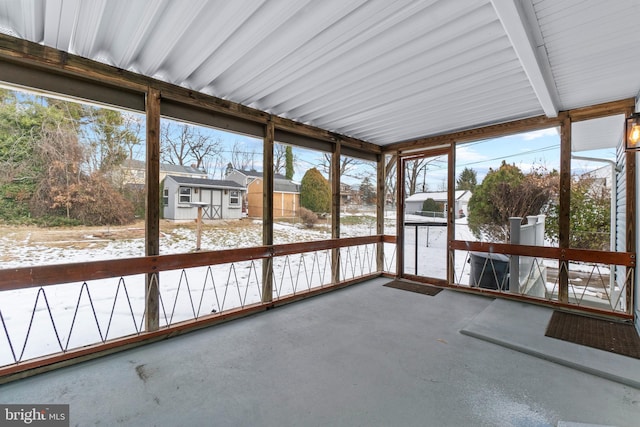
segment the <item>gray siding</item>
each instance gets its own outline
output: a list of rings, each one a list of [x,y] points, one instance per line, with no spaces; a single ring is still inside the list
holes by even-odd
[[[230,205],[231,191],[238,191],[238,197],[241,202],[244,191],[239,189],[200,187],[187,183],[178,183],[170,177],[167,177],[164,182],[164,187],[168,192],[168,203],[164,208],[164,218],[175,220],[193,220],[197,218],[198,207],[190,204],[193,203],[203,203],[203,219],[240,219],[242,215],[242,202],[235,206]],[[191,199],[190,203],[180,203],[180,188],[191,188]]]

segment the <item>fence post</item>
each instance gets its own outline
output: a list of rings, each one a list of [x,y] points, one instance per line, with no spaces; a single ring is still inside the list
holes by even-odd
[[[417,224],[415,226],[415,251],[414,255],[415,269],[415,274],[417,277],[418,273],[418,254],[419,242],[418,244],[419,238],[419,228]]]
[[[519,256],[515,255],[511,255],[509,269],[510,273],[509,280],[509,289],[511,293],[520,294],[520,285]],[[518,217],[512,217],[509,219],[510,223],[510,244],[520,244],[520,235],[522,218]]]
[[[537,218],[536,231],[536,245],[539,246],[544,246],[545,225],[545,221],[546,217],[544,214],[540,214]]]

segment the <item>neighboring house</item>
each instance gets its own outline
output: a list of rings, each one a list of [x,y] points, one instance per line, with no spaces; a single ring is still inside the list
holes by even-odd
[[[591,186],[591,191],[595,194],[600,194],[606,190],[611,190],[612,184],[616,178],[616,173],[612,174],[612,169],[613,165],[607,164],[603,166],[585,173],[581,175],[581,178],[589,178],[594,180]]]
[[[120,178],[121,184],[126,185],[136,184],[137,185],[144,185],[145,181],[146,165],[144,161],[130,159],[126,159],[121,166]],[[192,166],[185,166],[160,163],[160,183],[167,175],[193,178],[207,179],[207,173]]]
[[[416,193],[409,197],[405,201],[405,213],[410,214],[419,214],[423,209],[424,200],[431,199],[443,207],[442,211],[443,215],[446,211],[447,203],[447,191],[442,192],[432,192]],[[459,218],[468,215],[468,203],[472,193],[466,190],[457,190],[455,193],[455,218]]]
[[[360,197],[358,189],[353,189],[350,185],[345,183],[340,183],[340,199],[341,206],[345,206],[355,204],[360,204]]]
[[[164,218],[174,220],[192,220],[197,218],[198,207],[202,207],[202,213],[203,219],[240,219],[242,215],[242,201],[246,189],[234,181],[226,180],[215,180],[167,175],[164,180],[163,187],[163,200]]]
[[[299,216],[300,206],[300,185],[280,174],[274,174],[273,212],[274,218],[285,217],[294,217]],[[246,199],[247,213],[249,217],[263,217],[263,176],[262,172],[231,169],[227,174],[226,178],[246,187]]]

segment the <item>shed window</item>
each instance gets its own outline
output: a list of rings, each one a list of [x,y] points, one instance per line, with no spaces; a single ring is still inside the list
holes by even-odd
[[[231,192],[230,190],[230,195],[229,204],[235,206],[239,205],[240,203],[239,191],[237,190],[232,190]]]
[[[180,187],[179,192],[179,203],[191,203],[191,188],[187,187]]]
[[[163,188],[163,196],[162,200],[163,206],[168,206],[169,204],[169,189],[165,188],[164,190]]]

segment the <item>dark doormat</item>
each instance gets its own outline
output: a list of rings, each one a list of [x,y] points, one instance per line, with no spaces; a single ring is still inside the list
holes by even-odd
[[[545,336],[559,339],[615,353],[634,358],[640,359],[640,339],[634,326],[630,324],[625,324],[568,313],[558,311],[554,311],[546,331]]]
[[[382,286],[384,286],[404,290],[432,296],[436,295],[443,289],[427,285],[412,283],[400,280],[395,280],[388,283]]]

